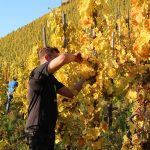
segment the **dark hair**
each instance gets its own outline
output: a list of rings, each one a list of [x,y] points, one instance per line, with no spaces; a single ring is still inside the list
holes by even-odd
[[[17,81],[17,77],[13,77],[13,80]]]
[[[41,48],[39,51],[39,58],[42,58],[43,56],[47,54],[47,55],[51,55],[51,53],[55,51],[55,52],[59,53],[59,50],[55,47],[43,47],[45,48]]]

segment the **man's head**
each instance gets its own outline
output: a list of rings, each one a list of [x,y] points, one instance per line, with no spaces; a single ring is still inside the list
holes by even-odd
[[[17,81],[17,77],[13,77],[13,80],[16,81]]]
[[[59,50],[55,47],[46,47],[39,50],[39,58],[41,63],[44,63],[53,59],[57,57],[58,55],[59,57]]]

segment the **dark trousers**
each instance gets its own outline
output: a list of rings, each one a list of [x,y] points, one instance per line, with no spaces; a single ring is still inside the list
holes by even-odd
[[[51,132],[50,134],[44,134],[40,132],[37,132],[33,134],[29,133],[27,133],[27,143],[29,146],[29,150],[54,150],[55,136],[55,132]]]
[[[9,93],[8,91],[7,96],[6,108],[6,112],[9,112],[10,103],[13,98],[13,97],[12,93]]]

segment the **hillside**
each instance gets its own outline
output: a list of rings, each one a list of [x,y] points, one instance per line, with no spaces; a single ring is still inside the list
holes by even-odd
[[[47,21],[48,14],[47,14],[42,17],[36,20],[29,24],[28,24],[21,28],[16,31],[13,32],[7,35],[7,36],[0,39],[0,56],[7,59],[7,60],[12,62],[13,60],[14,59],[19,58],[17,57],[23,54],[23,55],[22,59],[26,57],[27,52],[29,52],[32,48],[35,43],[38,43],[42,41],[42,27],[46,25]]]

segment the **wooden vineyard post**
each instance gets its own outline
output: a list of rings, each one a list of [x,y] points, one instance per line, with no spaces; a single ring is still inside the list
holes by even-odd
[[[64,33],[63,40],[63,46],[65,49],[67,45],[67,41],[66,30],[67,26],[66,19],[66,14],[64,13],[63,12],[62,17],[63,29]]]
[[[112,38],[111,43],[111,47],[113,51],[112,57],[113,56],[114,58],[115,52],[114,53],[115,48],[115,32],[112,32]]]
[[[112,114],[113,108],[112,107],[112,103],[110,103],[109,105],[108,103],[107,109],[108,113],[107,122],[109,126],[109,130],[111,128],[112,124]]]
[[[120,13],[119,15],[120,8],[120,4],[119,2],[119,6],[116,10],[116,30],[118,37],[118,41],[120,45],[120,39],[121,33],[120,28],[120,24],[118,23],[119,17]]]
[[[117,23],[119,15],[118,11],[118,7],[116,10],[116,32],[118,29],[118,23]]]
[[[147,15],[147,19],[149,19],[150,17],[149,18],[150,14],[150,5],[148,5]]]
[[[127,21],[128,25],[128,32],[129,44],[130,42],[130,12],[128,8],[128,23]]]
[[[44,47],[47,47],[46,36],[46,30],[44,26],[43,27],[43,43]]]

